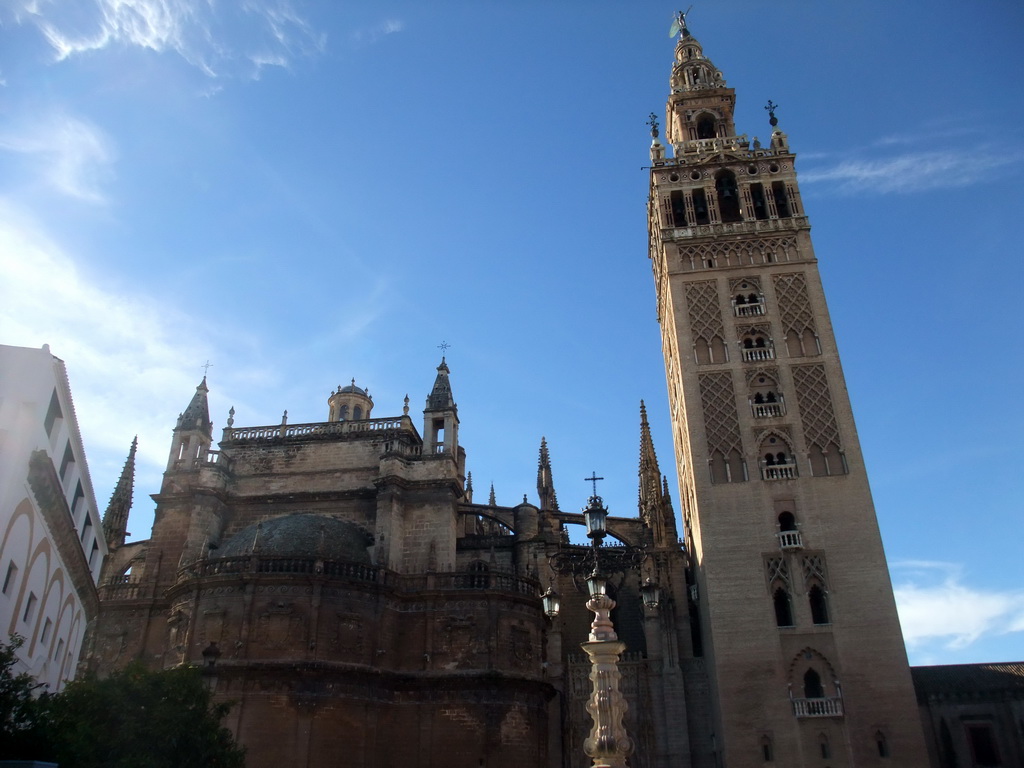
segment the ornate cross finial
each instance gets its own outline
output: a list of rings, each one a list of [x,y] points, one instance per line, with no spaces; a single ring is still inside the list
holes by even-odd
[[[596,486],[596,482],[600,480],[604,480],[604,477],[596,477],[596,472],[592,472],[592,476],[584,479],[585,481],[592,482],[593,490],[593,496],[597,496]]]
[[[653,138],[658,138],[659,134],[659,124],[657,115],[653,112],[651,112],[648,121],[644,124],[649,125],[651,129],[650,133]]]
[[[442,350],[442,356],[444,357],[447,349],[452,346],[445,341],[442,341],[442,343],[436,347]]]
[[[774,103],[770,99],[767,104],[764,108],[769,114],[769,122],[772,127],[774,127],[778,124],[778,120],[775,115],[775,111],[779,105]]]
[[[213,367],[213,364],[211,364],[208,359],[205,364],[201,366],[199,366],[204,368],[204,378],[207,376],[209,367]]]

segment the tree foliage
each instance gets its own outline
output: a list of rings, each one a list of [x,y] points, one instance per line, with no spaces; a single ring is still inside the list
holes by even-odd
[[[14,635],[8,644],[0,641],[0,755],[13,759],[34,757],[41,758],[51,757],[52,751],[50,746],[49,721],[47,715],[47,699],[45,695],[38,698],[34,695],[38,688],[33,678],[27,673],[14,674],[17,658],[16,653],[23,643],[23,638]]]
[[[20,739],[19,757],[56,760],[63,768],[177,768],[184,765],[211,768],[244,768],[244,753],[221,722],[231,705],[215,703],[197,668],[182,668],[153,672],[136,663],[103,679],[92,677],[69,683],[61,693],[36,699],[32,696],[31,677],[12,674],[15,646],[0,646],[0,708],[4,728]],[[0,745],[0,754],[15,756]],[[27,746],[34,754],[24,753]]]

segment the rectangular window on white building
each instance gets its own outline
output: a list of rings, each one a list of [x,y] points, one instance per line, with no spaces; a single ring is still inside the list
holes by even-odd
[[[62,418],[62,413],[56,389],[54,389],[44,422],[44,426],[48,437],[53,438],[54,433],[59,426]]]
[[[13,561],[10,560],[3,583],[2,594],[9,596],[13,593],[16,583],[18,571],[19,570]]]
[[[41,644],[45,646],[48,643],[52,629],[52,622],[48,617],[45,621],[42,633],[40,639]]]
[[[65,451],[60,465],[59,476],[62,481],[65,480],[69,466],[73,465],[75,462],[74,456],[71,445],[69,441],[66,445]]]
[[[23,615],[23,622],[28,623],[32,620],[38,602],[37,598],[33,592],[30,592]]]

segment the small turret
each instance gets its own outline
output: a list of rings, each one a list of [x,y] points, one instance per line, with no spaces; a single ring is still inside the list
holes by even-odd
[[[370,418],[370,414],[373,406],[373,401],[368,391],[355,385],[355,380],[353,377],[349,386],[339,386],[328,398],[329,410],[328,422],[349,421],[357,421]]]
[[[132,442],[128,456],[102,519],[102,527],[104,536],[108,546],[111,551],[123,545],[127,534],[127,523],[132,504],[136,454],[138,439],[136,435]]]
[[[424,451],[433,454],[445,454],[457,459],[458,453],[458,428],[459,422],[456,405],[453,398],[449,377],[450,371],[443,356],[441,362],[437,369],[437,375],[432,389],[427,398],[424,413]]]
[[[207,381],[205,375],[186,409],[179,416],[174,431],[167,469],[190,469],[195,460],[199,458],[209,449],[212,442],[212,424],[209,414]]]

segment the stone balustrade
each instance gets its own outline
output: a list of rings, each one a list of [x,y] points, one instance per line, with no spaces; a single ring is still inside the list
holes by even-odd
[[[777,533],[781,549],[798,549],[802,548],[802,537],[800,531],[781,531]]]
[[[201,560],[178,570],[178,584],[194,579],[224,576],[253,576],[273,574],[317,577],[352,580],[385,586],[396,592],[411,593],[434,590],[442,591],[476,589],[523,595],[535,597],[540,595],[540,585],[536,580],[501,571],[480,571],[433,573],[413,575],[403,575],[382,567],[359,563],[324,560],[313,557],[261,556],[257,554]],[[125,585],[107,585],[118,588]]]
[[[414,431],[411,420],[407,417],[403,417],[299,424],[284,424],[250,427],[229,427],[224,430],[223,442],[258,442],[293,438],[318,439],[395,430]]]
[[[838,697],[828,698],[796,698],[792,699],[794,714],[798,717],[840,717],[844,714],[842,698]]]
[[[752,348],[746,348],[742,349],[742,359],[746,362],[751,362],[764,361],[774,359],[774,351],[772,347],[756,347]]]
[[[765,314],[764,304],[761,301],[756,303],[740,304],[734,304],[734,314],[738,317],[742,317],[761,316]]]
[[[767,418],[783,416],[785,412],[782,402],[766,403],[762,404],[756,403],[751,403],[752,413],[755,418]]]
[[[785,231],[794,231],[809,228],[806,216],[799,215],[784,218],[772,219],[756,219],[741,221],[704,224],[685,227],[664,227],[661,231],[663,241],[690,239],[697,237],[726,235],[731,234],[752,234]]]
[[[771,481],[793,479],[797,477],[797,468],[795,463],[791,462],[792,463],[768,465],[762,466],[762,478],[767,481]]]

